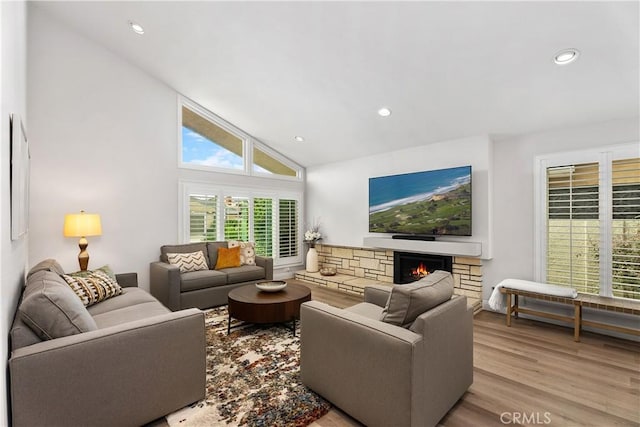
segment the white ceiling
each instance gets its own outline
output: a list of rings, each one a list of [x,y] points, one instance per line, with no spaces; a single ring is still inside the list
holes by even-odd
[[[508,135],[639,116],[640,92],[639,2],[302,2],[43,2],[36,5],[56,17],[305,167],[454,138],[485,134]],[[553,53],[573,46],[582,52],[576,63],[561,67],[552,62]],[[135,35],[126,24],[130,19],[144,25],[145,35]],[[383,119],[375,113],[382,105],[392,108],[393,115]],[[294,142],[294,135],[305,136],[306,142]]]

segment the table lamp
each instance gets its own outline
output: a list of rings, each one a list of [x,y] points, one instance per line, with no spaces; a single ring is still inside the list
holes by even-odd
[[[88,245],[87,236],[98,236],[102,234],[100,216],[99,214],[88,214],[82,211],[78,214],[66,214],[64,224],[64,237],[80,237],[79,244],[80,252],[78,258],[81,271],[86,271],[88,266],[89,259],[89,255],[86,249]]]

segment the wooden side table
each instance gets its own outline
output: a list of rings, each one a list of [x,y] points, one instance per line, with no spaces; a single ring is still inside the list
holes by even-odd
[[[300,315],[300,305],[304,302],[311,300],[311,290],[305,286],[291,283],[284,289],[277,292],[267,292],[261,291],[253,284],[236,288],[228,293],[228,335],[231,331],[231,318],[257,324],[293,322],[292,329],[295,337],[296,320]]]

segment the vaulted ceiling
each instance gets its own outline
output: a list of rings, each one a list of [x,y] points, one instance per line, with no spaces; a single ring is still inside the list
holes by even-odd
[[[304,2],[142,2],[40,2],[35,5],[257,138],[305,167],[413,146],[474,135],[489,134],[509,135],[639,116],[640,92],[639,2],[505,2]],[[577,48],[581,54],[576,62],[561,67],[553,63],[553,55],[564,48]],[[128,21],[140,23],[146,31],[141,37],[130,30]],[[384,119],[375,112],[386,105],[393,113]],[[295,142],[294,135],[305,137],[305,142]]]

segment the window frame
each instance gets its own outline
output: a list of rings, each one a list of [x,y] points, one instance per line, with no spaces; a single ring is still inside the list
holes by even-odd
[[[303,220],[302,199],[287,196],[278,198],[276,202],[277,216],[277,233],[278,244],[276,248],[279,258],[282,250],[280,243],[280,233],[281,229],[280,227],[283,222],[281,215],[281,204],[283,200],[290,201],[295,201],[297,204],[297,228],[296,232],[297,238],[297,244],[288,246],[297,248],[298,257],[300,257],[300,263],[302,263],[304,258],[304,250],[300,251],[304,242],[303,227]],[[291,209],[290,205],[287,211],[288,213]],[[285,257],[288,258],[295,258],[293,257]],[[293,229],[289,227],[288,229]]]
[[[248,163],[248,167],[251,171],[251,175],[259,177],[270,178],[276,177],[280,179],[300,180],[301,174],[301,169],[297,166],[292,165],[290,160],[264,144],[257,141],[252,141],[250,157],[250,162]],[[297,172],[295,177],[285,175],[281,175],[265,173],[253,170],[254,165],[253,154],[254,149],[258,149],[279,162]]]
[[[304,168],[284,156],[250,135],[193,101],[182,95],[178,95],[177,102],[177,150],[178,168],[238,175],[253,176],[262,178],[292,181],[303,181],[304,177]],[[243,169],[235,169],[193,164],[184,161],[183,156],[182,123],[182,107],[187,108],[219,127],[242,140],[243,160]],[[296,177],[292,176],[264,173],[253,171],[253,151],[254,147],[262,151],[296,172]]]
[[[183,97],[179,97],[178,108],[178,168],[225,173],[247,175],[247,170],[246,159],[249,142],[247,135],[244,135],[241,131],[225,121],[216,115],[197,104]],[[184,162],[183,156],[182,123],[182,110],[183,106],[187,108],[229,133],[237,137],[242,141],[243,161],[243,168],[239,169],[225,168],[212,166],[200,165]]]
[[[210,196],[217,196],[216,223],[217,241],[224,241],[224,197],[230,195],[234,197],[245,197],[249,199],[249,232],[250,240],[254,242],[254,216],[253,205],[254,198],[269,198],[273,200],[274,209],[272,218],[275,228],[272,245],[272,257],[274,261],[274,267],[285,267],[299,265],[303,262],[303,211],[304,196],[303,191],[288,190],[282,191],[253,187],[218,185],[204,182],[188,180],[179,180],[179,204],[178,219],[179,239],[180,243],[190,243],[190,212],[189,199],[191,194],[202,194]],[[280,258],[279,253],[279,235],[280,231],[278,206],[281,199],[296,200],[298,204],[298,222],[297,226],[298,238],[295,244],[297,248],[297,256]]]
[[[612,161],[628,158],[640,157],[640,150],[637,143],[632,143],[607,146],[599,148],[537,156],[534,161],[534,280],[541,282],[546,282],[547,264],[546,252],[547,244],[547,213],[548,209],[547,200],[547,169],[551,167],[597,162],[599,166],[599,210],[600,238],[599,247],[600,255],[599,260],[600,264],[599,295],[608,297],[621,298],[613,295],[612,264],[612,214],[613,210],[612,189]]]

